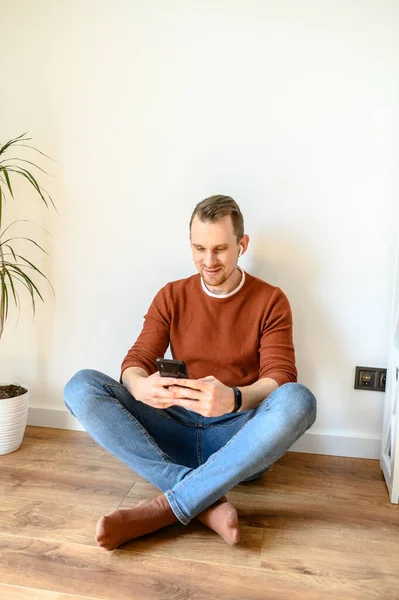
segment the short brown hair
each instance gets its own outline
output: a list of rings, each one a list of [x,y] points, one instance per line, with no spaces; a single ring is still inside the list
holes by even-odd
[[[227,215],[231,215],[233,225],[233,229],[238,241],[244,236],[244,223],[243,216],[239,207],[233,198],[223,195],[215,195],[205,199],[197,204],[191,216],[189,228],[191,234],[191,225],[196,214],[202,222],[215,222]]]

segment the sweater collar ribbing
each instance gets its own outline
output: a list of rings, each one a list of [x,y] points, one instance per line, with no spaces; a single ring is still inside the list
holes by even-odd
[[[206,286],[201,276],[200,275],[201,284],[203,291],[209,296],[213,298],[221,299],[228,298],[232,296],[238,292],[243,286],[245,281],[245,274],[244,270],[237,266],[237,268],[241,271],[242,275],[241,281],[237,287],[229,293],[225,294],[215,294],[210,291]]]

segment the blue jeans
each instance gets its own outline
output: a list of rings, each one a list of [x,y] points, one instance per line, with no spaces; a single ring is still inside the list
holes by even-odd
[[[216,417],[204,417],[177,405],[166,409],[156,409],[136,400],[122,384],[104,374],[94,370],[80,370],[65,386],[65,404],[95,441],[165,493],[171,508],[179,521],[185,524],[211,505],[240,482],[257,478],[285,453],[290,447],[316,420],[316,399],[304,385],[289,382],[274,391],[254,409]]]

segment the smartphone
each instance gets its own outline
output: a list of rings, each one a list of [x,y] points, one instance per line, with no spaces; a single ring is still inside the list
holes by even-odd
[[[185,361],[179,360],[165,359],[161,358],[157,358],[156,361],[157,367],[159,372],[162,377],[183,378],[189,379],[186,366]]]

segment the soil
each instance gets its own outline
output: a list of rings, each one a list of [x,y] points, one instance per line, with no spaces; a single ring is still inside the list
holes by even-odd
[[[26,389],[20,386],[16,385],[0,385],[0,400],[3,399],[7,399],[19,396],[26,393]]]

